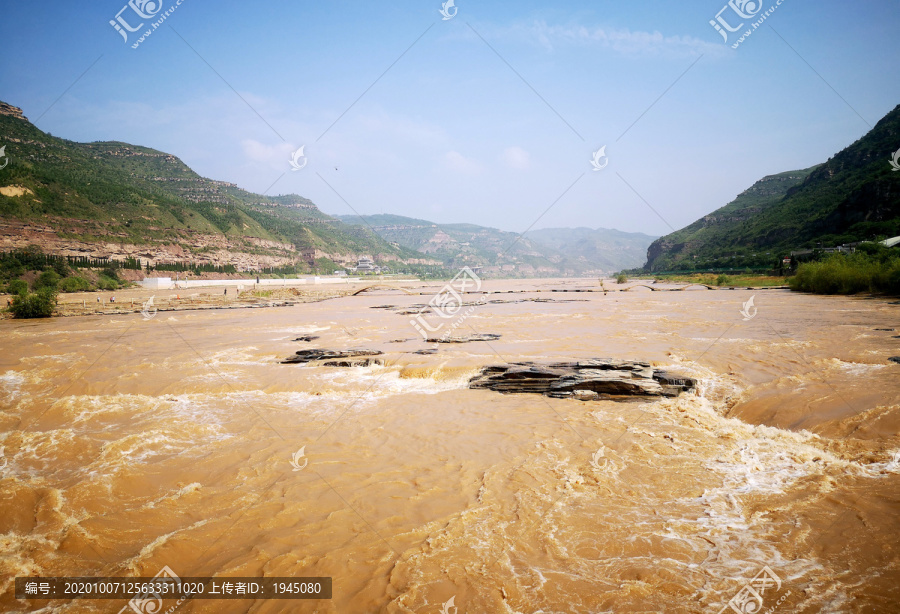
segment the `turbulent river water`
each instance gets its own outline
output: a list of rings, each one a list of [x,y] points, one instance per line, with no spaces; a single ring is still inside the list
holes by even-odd
[[[900,352],[900,306],[887,300],[803,295],[780,290],[602,291],[590,280],[485,281],[458,333],[498,333],[498,341],[442,345],[433,355],[411,353],[429,347],[404,314],[377,306],[425,304],[440,285],[408,284],[408,290],[375,288],[356,296],[284,308],[140,314],[0,322],[0,611],[120,612],[125,601],[17,601],[11,593],[15,576],[152,576],[165,566],[184,576],[331,576],[334,598],[320,601],[185,601],[177,612],[466,613],[731,612],[735,597],[765,568],[779,580],[763,588],[763,612],[900,612],[900,365],[887,360]],[[698,378],[697,393],[662,399],[582,401],[467,389],[467,380],[484,365],[526,360],[544,362],[596,357],[641,360]],[[385,366],[338,368],[278,364],[300,348],[383,350]],[[746,320],[740,309],[752,295],[757,315]],[[319,335],[313,342],[294,341],[300,335]]]

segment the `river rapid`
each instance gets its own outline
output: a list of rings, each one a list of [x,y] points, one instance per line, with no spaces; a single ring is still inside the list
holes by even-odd
[[[734,612],[728,604],[765,568],[779,581],[760,594],[765,612],[898,612],[900,604],[900,366],[887,359],[900,354],[900,306],[884,299],[810,296],[782,290],[710,290],[656,291],[611,282],[570,280],[485,281],[455,334],[497,333],[498,341],[443,345],[427,356],[412,352],[431,347],[398,308],[428,301],[441,284],[409,283],[403,290],[375,287],[359,295],[284,308],[160,313],[148,320],[137,314],[0,322],[0,612],[120,612],[125,601],[16,601],[12,593],[15,576],[153,576],[165,566],[181,576],[333,576],[333,599],[306,601],[185,601],[177,612],[464,613]],[[698,378],[697,392],[663,399],[581,401],[467,389],[467,381],[484,365],[521,361],[550,362],[596,357],[638,360]],[[383,350],[385,366],[338,368],[279,364],[300,348]],[[755,317],[740,313],[752,295]]]

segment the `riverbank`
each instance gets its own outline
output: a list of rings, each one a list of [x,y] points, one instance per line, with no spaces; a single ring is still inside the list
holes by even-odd
[[[755,288],[778,287],[788,287],[788,278],[783,276],[773,276],[753,274],[728,274],[724,275],[708,273],[697,273],[681,275],[674,274],[658,275],[649,274],[644,276],[630,278],[630,279],[657,280],[673,283],[698,284],[721,287],[744,287]]]
[[[115,315],[146,312],[148,318],[157,312],[283,307],[344,297],[372,289],[399,289],[410,295],[423,296],[426,303],[440,288],[435,283],[417,280],[405,280],[401,283],[377,281],[336,286],[314,286],[274,287],[270,289],[237,290],[233,288],[212,287],[168,290],[149,289],[135,286],[113,292],[59,293],[57,306],[52,317],[65,317],[99,315]],[[690,278],[683,281],[633,279],[621,284],[612,279],[572,279],[554,288],[552,283],[541,289],[510,289],[470,293],[474,295],[487,294],[592,293],[608,294],[644,291],[665,292],[712,290],[787,290],[787,286],[776,285],[752,286],[719,286]],[[7,308],[0,311],[0,320],[14,318]],[[506,281],[512,282],[516,280],[491,280],[492,285]],[[531,280],[536,283],[542,283],[546,280]],[[517,280],[527,285],[529,280]],[[515,287],[520,284],[514,283],[509,287]]]
[[[159,312],[219,309],[238,309],[288,306],[343,297],[359,292],[366,284],[354,284],[345,286],[275,287],[270,289],[240,290],[217,287],[165,290],[155,290],[135,286],[111,292],[96,292],[62,293],[57,296],[57,305],[52,317],[63,317],[101,315],[114,315],[145,312],[148,318]],[[12,319],[14,315],[4,308],[0,314],[0,319]],[[6,299],[13,298],[7,294]]]

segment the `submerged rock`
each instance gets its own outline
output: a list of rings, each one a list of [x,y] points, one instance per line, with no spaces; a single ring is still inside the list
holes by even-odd
[[[368,357],[381,355],[382,351],[361,349],[339,350],[313,349],[297,351],[295,355],[283,360],[281,364],[305,364],[313,362],[321,366],[349,367],[354,366],[370,366],[374,364],[383,364],[382,359],[373,359]]]
[[[889,361],[900,364],[900,356],[895,356],[887,358]]]
[[[464,343],[482,341],[490,341],[502,338],[500,334],[486,333],[478,333],[476,334],[461,336],[452,336],[433,338],[428,338],[425,342],[432,343]]]
[[[305,336],[301,336],[293,340],[293,341],[298,342],[310,342],[314,340],[319,339],[320,337],[316,335],[309,335]]]
[[[379,358],[353,358],[349,359],[322,361],[318,366],[341,367],[359,367],[382,366],[384,365],[384,361]]]
[[[637,396],[658,396],[673,397],[696,388],[696,380],[686,376],[654,370],[649,363],[610,359],[591,359],[574,362],[553,363],[543,365],[530,362],[523,362],[484,367],[480,373],[469,381],[469,388],[483,388],[508,393],[536,393],[558,398],[573,398],[586,401],[606,397]]]

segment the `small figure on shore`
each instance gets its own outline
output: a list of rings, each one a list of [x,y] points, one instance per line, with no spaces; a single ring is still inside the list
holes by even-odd
[[[110,301],[111,303],[115,303],[115,296],[111,296]]]
[[[225,288],[223,294],[227,296],[227,288]]]
[[[101,298],[99,296],[96,298],[96,302],[99,303],[101,302]]]

